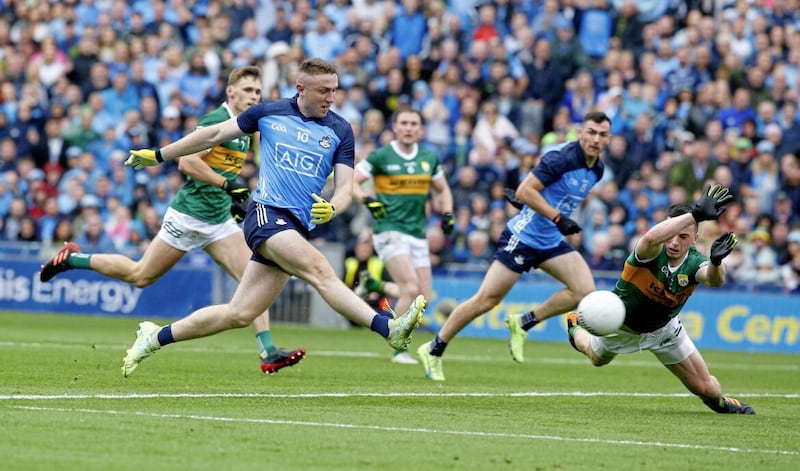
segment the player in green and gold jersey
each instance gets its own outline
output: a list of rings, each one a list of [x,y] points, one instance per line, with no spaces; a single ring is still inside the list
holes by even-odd
[[[419,139],[424,133],[420,113],[409,108],[400,108],[395,113],[392,120],[393,141],[372,152],[356,166],[354,185],[354,199],[363,202],[374,216],[373,239],[376,252],[383,261],[393,281],[399,289],[394,312],[405,312],[415,297],[421,294],[430,299],[432,292],[432,274],[429,248],[425,232],[427,202],[431,188],[433,208],[442,214],[442,227],[445,233],[451,233],[453,228],[453,197],[437,156],[434,152],[419,145]],[[405,352],[396,352],[392,361],[400,363],[415,364],[416,360]],[[362,185],[371,178],[374,183],[374,197],[366,192]]]
[[[721,262],[731,252],[738,241],[733,233],[724,233],[713,242],[708,258],[694,247],[698,237],[698,222],[716,219],[724,210],[724,205],[731,197],[726,188],[715,185],[709,188],[693,207],[684,203],[671,206],[668,210],[668,218],[654,226],[639,239],[634,250],[627,259],[620,278],[613,291],[622,299],[626,309],[625,323],[618,331],[602,337],[594,336],[577,324],[577,313],[568,313],[567,322],[570,342],[574,348],[587,356],[595,366],[602,366],[611,362],[618,354],[649,350],[694,394],[716,413],[755,414],[751,406],[736,399],[723,395],[719,380],[710,374],[706,363],[681,324],[678,314],[699,283],[709,287],[720,287],[725,281],[725,269]]]
[[[42,267],[39,280],[46,283],[58,273],[71,269],[88,269],[129,283],[141,288],[151,285],[166,273],[192,248],[202,248],[229,274],[240,281],[251,254],[238,223],[244,218],[244,209],[250,193],[249,187],[236,182],[250,148],[250,136],[246,135],[217,145],[205,151],[179,159],[179,169],[188,177],[186,183],[178,192],[164,216],[161,229],[138,262],[119,254],[82,254],[77,244],[71,242],[64,245],[54,258]],[[261,81],[260,70],[252,65],[235,69],[230,73],[226,90],[227,101],[200,119],[197,127],[207,127],[236,116],[261,101]],[[271,337],[268,310],[253,321],[263,373],[272,374],[284,367],[293,365],[303,359],[306,350],[285,351],[276,347]]]

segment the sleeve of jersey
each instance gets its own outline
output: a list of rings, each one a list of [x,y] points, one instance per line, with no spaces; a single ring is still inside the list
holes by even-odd
[[[362,159],[359,163],[355,165],[355,169],[364,175],[368,177],[372,177],[372,171],[373,167],[372,166],[368,159]]]
[[[532,171],[542,184],[546,187],[559,179],[563,173],[563,163],[562,161],[564,158],[560,152],[556,151],[547,153],[540,162]]]
[[[268,114],[268,108],[269,104],[268,102],[264,102],[251,107],[239,115],[237,117],[237,124],[242,131],[247,134],[251,134],[258,131],[258,122],[260,118]]]

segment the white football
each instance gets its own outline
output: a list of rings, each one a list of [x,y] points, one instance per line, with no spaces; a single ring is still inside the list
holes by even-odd
[[[622,301],[617,295],[610,291],[604,290],[598,290],[590,293],[583,298],[580,302],[577,309],[579,325],[594,335],[601,336],[609,334],[620,328],[624,322],[626,314],[626,310]]]

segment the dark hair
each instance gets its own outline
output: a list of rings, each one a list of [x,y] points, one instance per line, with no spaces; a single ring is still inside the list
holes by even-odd
[[[611,126],[611,119],[603,112],[596,111],[592,111],[585,114],[583,118],[583,122],[591,121],[599,124],[604,122],[608,122]]]
[[[687,203],[678,203],[670,205],[667,211],[667,216],[671,218],[679,216],[683,214],[690,213],[692,210],[691,206]]]
[[[691,205],[687,203],[675,203],[668,207],[667,212],[667,217],[670,218],[676,217],[687,213],[691,213],[692,209]],[[699,224],[695,221],[694,226],[695,232],[699,231],[698,230]]]

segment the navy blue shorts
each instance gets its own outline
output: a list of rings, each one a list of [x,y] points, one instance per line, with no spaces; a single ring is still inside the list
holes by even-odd
[[[542,263],[557,256],[571,252],[575,250],[570,244],[563,240],[557,245],[553,247],[545,249],[539,249],[530,247],[522,243],[519,239],[512,235],[510,230],[506,228],[501,235],[498,241],[498,247],[493,259],[497,260],[511,270],[517,273],[523,273],[537,267]]]
[[[309,232],[297,217],[288,210],[269,206],[253,201],[250,205],[243,225],[243,229],[246,242],[252,252],[251,260],[268,266],[280,266],[275,262],[265,258],[258,253],[258,247],[275,234],[288,230],[294,230],[308,240]]]

